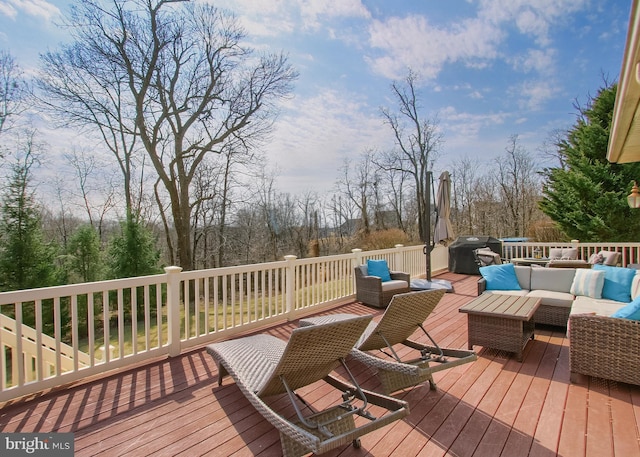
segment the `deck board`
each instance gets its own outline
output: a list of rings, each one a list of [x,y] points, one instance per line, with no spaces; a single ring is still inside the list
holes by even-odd
[[[640,456],[640,387],[585,377],[571,385],[568,370],[568,342],[562,329],[551,327],[536,328],[536,340],[527,343],[521,364],[506,352],[475,346],[479,358],[476,362],[435,373],[436,391],[429,390],[429,383],[394,394],[410,403],[411,411],[409,417],[362,437],[362,449],[356,450],[349,446],[329,452],[326,456],[452,456],[461,457],[529,455],[539,457]],[[282,453],[278,432],[257,413],[229,377],[219,387],[217,367],[204,348],[197,348],[178,357],[158,360],[132,369],[5,405],[0,410],[0,432],[74,432],[76,456],[278,456]],[[465,349],[467,345],[467,316],[457,310],[477,295],[476,277],[447,273],[441,277],[454,283],[455,293],[447,294],[426,322],[427,331],[443,346]],[[376,390],[380,385],[370,368],[351,360],[350,369],[363,387]],[[305,398],[318,407],[331,401],[328,387],[320,382],[302,389]],[[355,303],[350,303],[326,312],[382,315],[382,311]],[[286,415],[294,414],[285,396],[269,399],[270,404]],[[298,322],[291,322],[266,331],[285,340]]]

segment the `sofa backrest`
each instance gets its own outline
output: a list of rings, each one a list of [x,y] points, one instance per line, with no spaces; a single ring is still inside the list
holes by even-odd
[[[573,268],[555,268],[531,267],[531,290],[540,290],[540,289],[552,291],[569,293],[572,285],[576,270]]]
[[[531,266],[521,266],[517,265],[514,267],[517,278],[519,284],[522,289],[531,290]]]

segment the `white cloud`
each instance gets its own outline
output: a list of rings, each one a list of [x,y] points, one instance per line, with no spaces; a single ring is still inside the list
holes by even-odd
[[[289,34],[299,29],[317,29],[324,25],[326,18],[370,18],[370,13],[360,0],[342,0],[338,2],[330,0],[219,0],[214,2],[216,6],[222,7],[235,12],[240,16],[242,24],[251,35],[258,36],[274,36],[282,34]]]
[[[18,13],[18,12],[13,6],[6,2],[0,2],[0,15],[3,15],[8,17],[12,19],[15,19]]]
[[[504,124],[506,119],[511,116],[507,113],[474,114],[466,112],[458,112],[454,106],[449,106],[440,111],[440,118],[442,127],[446,130],[447,143],[449,143],[449,139],[464,138],[466,141],[478,138],[480,133],[488,127],[492,127],[496,125]]]
[[[303,99],[297,98],[288,102],[277,122],[272,142],[265,148],[268,162],[279,169],[278,187],[286,192],[292,189],[331,190],[345,157],[356,157],[368,147],[390,147],[393,143],[390,133],[384,126],[377,112],[356,95],[330,89],[320,88],[315,96]]]
[[[311,28],[318,28],[322,19],[327,18],[346,17],[351,18],[355,17],[364,18],[370,18],[370,14],[366,7],[362,4],[360,0],[342,0],[338,1],[332,0],[308,0],[299,2],[298,1],[304,26]]]
[[[481,0],[476,16],[441,25],[432,25],[424,15],[408,16],[404,18],[395,17],[373,21],[369,28],[369,43],[372,48],[379,51],[379,55],[370,57],[368,61],[375,72],[389,78],[397,79],[406,73],[409,66],[426,78],[436,79],[445,64],[459,62],[471,68],[483,68],[502,55],[501,46],[514,26],[520,34],[532,37],[539,47],[547,48],[550,44],[549,29],[566,21],[567,16],[585,7],[587,0]],[[530,70],[541,71],[554,56],[554,51],[543,49],[538,54],[532,53],[522,64]]]
[[[535,72],[542,74],[552,74],[555,67],[557,52],[555,49],[547,48],[549,49],[529,49],[525,55],[517,57],[514,61],[514,68],[522,71],[526,73]]]
[[[7,0],[9,1],[0,3],[0,12],[14,18],[18,15],[16,14],[21,11],[28,15],[42,18],[48,21],[60,14],[59,8],[49,2],[42,0]]]
[[[405,18],[393,17],[385,21],[373,20],[369,29],[369,42],[372,48],[381,50],[384,54],[379,57],[372,57],[368,59],[375,72],[392,79],[397,79],[406,74],[406,68],[411,67],[423,77],[433,79],[438,75],[445,63],[461,61],[469,65],[480,63],[482,60],[496,58],[496,47],[502,36],[501,32],[490,24],[475,20],[466,20],[447,28],[431,25],[424,16],[413,15]]]
[[[519,100],[519,104],[522,109],[537,110],[541,108],[544,103],[556,97],[560,90],[556,82],[552,80],[531,80],[525,81],[518,85],[511,88],[510,93],[514,94]]]
[[[534,36],[539,45],[549,45],[548,31],[551,27],[565,20],[567,16],[587,6],[588,0],[480,0],[479,16],[496,24],[507,25],[514,22],[521,33]]]

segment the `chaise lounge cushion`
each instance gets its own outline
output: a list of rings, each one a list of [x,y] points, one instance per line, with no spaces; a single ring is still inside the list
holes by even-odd
[[[486,281],[486,290],[520,290],[521,288],[517,278],[513,264],[509,263],[508,264],[492,265],[479,268],[480,273]]]

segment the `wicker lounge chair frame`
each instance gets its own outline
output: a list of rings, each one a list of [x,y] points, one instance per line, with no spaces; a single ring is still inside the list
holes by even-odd
[[[445,290],[435,289],[394,295],[388,307],[379,322],[371,322],[361,338],[351,352],[353,358],[375,369],[385,395],[405,388],[415,386],[428,380],[432,390],[436,388],[433,373],[474,361],[478,358],[474,351],[441,348],[424,328],[423,324],[445,294]],[[335,314],[300,320],[301,327],[352,318],[350,314]],[[401,359],[393,347],[400,344],[414,349],[412,358]],[[425,345],[409,338],[417,331],[422,331],[433,345]],[[372,352],[382,353],[382,357],[372,354]]]
[[[372,316],[359,316],[354,318],[319,326],[294,329],[288,343],[270,335],[260,334],[208,345],[207,351],[217,363],[219,372],[219,385],[227,374],[231,375],[242,392],[261,415],[277,428],[280,433],[283,456],[301,456],[311,452],[318,454],[352,443],[359,448],[361,436],[404,417],[409,413],[408,404],[404,401],[361,389],[344,364],[345,358],[370,321]],[[341,392],[343,401],[321,411],[314,411],[295,391],[322,379]],[[263,398],[284,393],[289,396],[298,417],[295,422],[279,414],[266,403]],[[351,383],[346,382],[330,373],[341,364],[346,368]],[[385,411],[375,417],[368,412],[368,405],[381,406]],[[367,419],[356,424],[354,415]],[[309,408],[312,412],[303,416],[304,408]]]
[[[384,290],[381,277],[365,274],[363,268],[366,272],[366,265],[356,266],[354,271],[356,286],[356,299],[368,305],[379,308],[386,308],[393,296],[400,293],[405,293],[410,291],[410,274],[398,271],[390,271],[390,275],[392,280],[406,281],[406,285]]]

